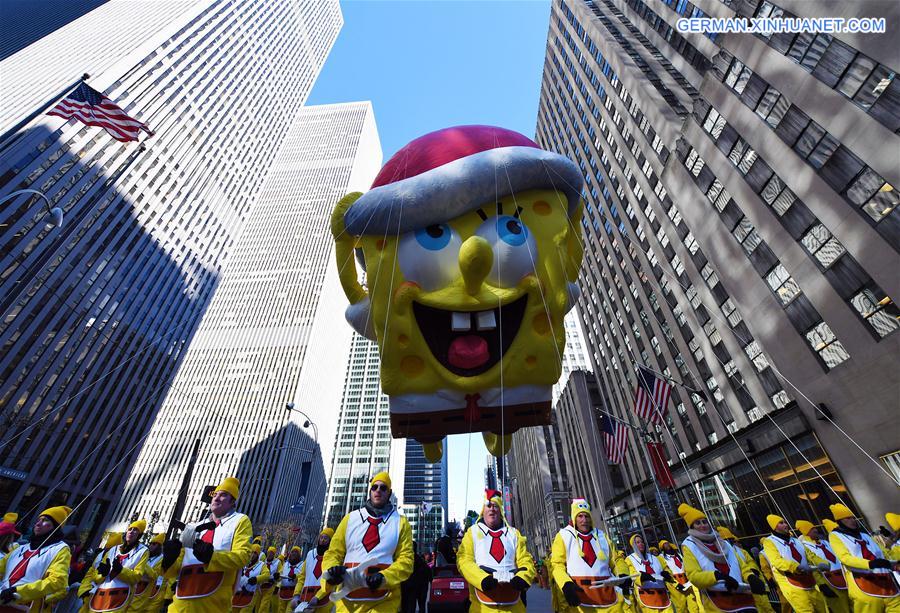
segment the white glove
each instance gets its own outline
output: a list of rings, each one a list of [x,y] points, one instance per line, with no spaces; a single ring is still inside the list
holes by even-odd
[[[493,577],[500,583],[509,583],[516,574],[510,570],[501,569],[493,572]]]
[[[822,563],[817,564],[817,569],[821,572],[826,572],[830,570],[831,569],[831,565],[829,563],[825,562],[820,562]]]
[[[299,613],[303,612],[307,610],[309,606],[309,602],[301,602],[297,607],[293,609],[294,613]]]
[[[197,537],[197,526],[201,524],[198,522],[190,523],[186,525],[180,536],[180,540],[184,548],[192,548]]]

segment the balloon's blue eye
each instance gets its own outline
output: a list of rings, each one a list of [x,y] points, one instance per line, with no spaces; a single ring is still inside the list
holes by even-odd
[[[446,247],[449,243],[451,239],[451,228],[446,224],[440,224],[427,226],[426,228],[415,231],[415,237],[417,241],[423,248],[433,251],[438,251]]]
[[[528,237],[528,233],[526,227],[522,224],[520,220],[514,217],[505,215],[497,217],[496,226],[497,236],[504,242],[511,246],[520,246],[524,244]]]

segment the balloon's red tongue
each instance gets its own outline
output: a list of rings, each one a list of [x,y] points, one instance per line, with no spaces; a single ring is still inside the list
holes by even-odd
[[[457,368],[466,369],[471,369],[476,368],[484,364],[488,361],[490,356],[487,341],[477,335],[464,335],[456,338],[451,342],[448,353],[448,360],[451,365]]]

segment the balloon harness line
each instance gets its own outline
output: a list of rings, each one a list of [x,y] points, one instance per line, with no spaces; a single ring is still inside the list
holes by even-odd
[[[900,486],[900,482],[889,473],[844,430],[808,398],[809,397],[770,361],[770,366],[777,375],[800,395],[811,407],[836,428],[861,451],[871,461]],[[814,472],[817,478],[823,482],[839,502],[846,505],[846,502],[810,460],[781,427],[769,412],[763,412],[765,416]],[[767,486],[764,479],[729,428],[716,406],[712,403],[715,414],[759,480],[768,496],[782,517],[786,517],[774,496]],[[702,509],[706,515],[711,518],[710,507],[701,489],[694,480],[688,467],[679,453],[679,461],[693,489],[696,493]],[[660,270],[677,284],[686,293],[688,288],[672,273],[660,265]],[[696,393],[695,389],[668,376],[663,376],[669,381],[684,388],[691,393]],[[632,429],[637,429],[628,421],[595,408],[595,410],[627,425]],[[620,232],[621,236],[647,257],[646,252],[632,241],[630,236]],[[710,310],[710,314],[720,322],[727,324],[721,314],[714,310]],[[673,435],[668,428],[659,428],[665,432],[676,449],[677,445]],[[636,368],[640,362],[636,357],[632,349],[626,344]],[[662,417],[664,413],[651,397],[655,411]],[[551,173],[551,169],[544,165],[549,179],[555,186]],[[746,340],[738,333],[733,331],[737,339],[746,345]],[[718,363],[724,368],[724,364],[718,356],[713,354]],[[558,178],[566,184],[565,178],[554,172]],[[748,393],[745,382],[741,382],[741,386]],[[655,279],[655,275],[645,275],[648,279]],[[650,472],[651,479],[655,479],[652,470]],[[706,404],[706,399],[700,395],[701,400]],[[643,266],[638,266],[638,270],[643,271]],[[661,285],[656,288],[662,292]],[[689,373],[693,378],[694,373]]]

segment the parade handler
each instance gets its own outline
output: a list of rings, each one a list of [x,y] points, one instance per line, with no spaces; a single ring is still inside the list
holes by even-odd
[[[72,511],[69,507],[59,506],[46,509],[39,516],[33,528],[31,538],[28,543],[17,548],[0,560],[0,612],[9,612],[18,613],[24,611],[38,612],[42,610],[44,598],[67,589],[71,551],[64,541],[60,528]]]
[[[790,534],[790,527],[783,517],[771,514],[766,517],[772,533],[763,539],[763,550],[772,568],[773,575],[782,595],[797,613],[826,613],[827,608],[824,596],[818,591],[813,567],[805,555],[805,547],[801,542]]]
[[[322,562],[327,570],[322,582],[323,592],[329,592],[342,583],[349,569],[368,564],[365,580],[366,587],[353,590],[335,604],[338,613],[358,613],[362,612],[395,613],[400,607],[401,585],[412,573],[414,561],[411,528],[407,519],[399,514],[391,502],[391,479],[387,472],[380,472],[370,480],[369,497],[364,507],[351,512],[342,519],[337,528]]]
[[[835,504],[829,506],[837,525],[830,533],[829,542],[843,568],[854,613],[895,613],[900,611],[900,593],[894,571],[900,570],[900,562],[887,559],[883,551],[869,534],[863,530],[851,511],[844,504]]]
[[[269,578],[269,571],[264,559],[260,559],[261,546],[254,542],[251,546],[251,558],[247,565],[241,570],[232,600],[232,612],[255,613],[259,610],[262,595],[259,588],[261,584],[266,582]]]
[[[671,601],[666,583],[676,583],[674,578],[655,556],[648,553],[646,544],[641,534],[634,534],[629,541],[632,552],[626,559],[626,573],[639,575],[635,582],[635,608],[639,611],[648,612],[657,610],[669,613],[673,613]]]
[[[309,602],[308,610],[313,610],[320,607],[328,609],[331,605],[327,598],[327,594],[321,588],[324,554],[328,549],[334,534],[334,529],[325,527],[319,535],[316,547],[308,552],[301,568],[299,576],[293,595],[291,606],[291,611],[298,606],[300,602]]]
[[[525,607],[520,596],[531,586],[536,574],[533,561],[526,548],[526,540],[517,529],[507,524],[503,515],[503,506],[501,492],[490,489],[485,492],[485,500],[481,515],[465,534],[458,550],[458,568],[469,585],[471,606],[470,613],[502,611],[506,612],[525,613]]]
[[[712,528],[707,518],[703,512],[682,502],[677,511],[688,526],[688,536],[683,542],[682,547],[686,575],[693,586],[700,611],[715,613],[721,611],[756,611],[756,605],[748,586],[742,583],[742,568],[734,550],[728,543],[722,540]]]
[[[177,583],[173,601],[168,610],[169,613],[189,612],[194,613],[222,613],[231,609],[231,602],[238,574],[251,558],[252,525],[248,517],[235,511],[235,505],[239,495],[239,480],[233,477],[228,477],[213,491],[209,517],[204,523],[187,525],[180,541],[170,540],[164,544],[162,566],[166,578]]]
[[[668,583],[670,597],[675,610],[681,613],[698,613],[698,606],[690,583],[687,578],[681,553],[676,545],[666,540],[660,540],[658,544],[660,553],[657,557],[661,564],[673,577],[675,583]]]
[[[805,546],[807,558],[812,565],[817,567],[819,572],[814,573],[818,587],[825,598],[829,613],[851,613],[851,606],[846,582],[839,562],[836,555],[826,540],[822,539],[820,531],[808,520],[796,520],[795,529],[801,534],[800,541]]]
[[[123,543],[109,548],[96,568],[99,585],[89,601],[89,612],[96,613],[128,609],[138,596],[142,596],[148,584],[142,583],[149,554],[147,547],[140,543],[140,538],[146,530],[146,521],[142,519],[131,523],[125,532]],[[135,610],[140,610],[136,605]]]
[[[612,613],[619,613],[622,609],[623,595],[611,585],[595,588],[589,587],[596,582],[607,580],[614,575],[612,566],[616,558],[617,551],[609,538],[599,527],[595,527],[589,503],[582,499],[574,499],[570,508],[571,523],[558,532],[552,544],[551,563],[552,581],[562,593],[568,606],[567,612],[590,613],[602,608]]]

